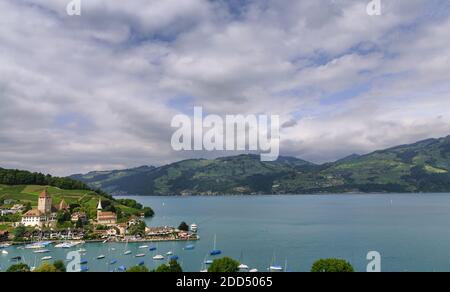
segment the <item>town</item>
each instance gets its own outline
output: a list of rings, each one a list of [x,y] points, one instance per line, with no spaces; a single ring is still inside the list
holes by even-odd
[[[178,228],[167,226],[150,227],[145,224],[145,213],[127,216],[122,215],[119,221],[118,215],[111,206],[109,201],[99,198],[93,218],[91,218],[89,210],[84,211],[79,207],[69,204],[63,199],[57,204],[53,204],[53,199],[46,188],[39,195],[37,207],[33,208],[29,204],[23,204],[19,201],[7,199],[2,202],[0,213],[0,217],[4,221],[10,221],[10,227],[0,230],[0,242],[9,242],[16,244],[32,242],[47,241],[57,242],[61,241],[80,240],[88,242],[100,241],[105,242],[124,242],[193,241],[199,239],[195,225],[189,227],[184,221]],[[103,207],[108,204],[108,208]]]

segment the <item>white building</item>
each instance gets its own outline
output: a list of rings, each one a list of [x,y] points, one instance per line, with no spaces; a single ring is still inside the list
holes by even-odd
[[[47,216],[38,210],[34,209],[27,212],[27,213],[23,215],[21,223],[25,226],[28,227],[42,227],[46,224],[47,220]]]

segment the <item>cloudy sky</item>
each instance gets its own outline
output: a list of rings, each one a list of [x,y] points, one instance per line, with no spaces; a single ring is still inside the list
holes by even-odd
[[[222,153],[172,152],[169,141],[175,129],[170,127],[172,116],[181,113],[192,114],[193,106],[201,106],[210,114],[279,114],[283,123],[281,153],[319,162],[330,161],[354,153],[361,153],[427,138],[450,135],[450,3],[446,0],[382,0],[382,16],[369,16],[366,12],[367,0],[113,0],[81,0],[82,16],[67,16],[66,6],[70,0],[0,0],[0,166],[46,172],[58,175],[143,165],[159,165],[190,157],[209,157],[226,155]]]

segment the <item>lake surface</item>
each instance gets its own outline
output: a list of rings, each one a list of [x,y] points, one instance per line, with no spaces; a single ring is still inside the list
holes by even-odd
[[[239,259],[250,267],[264,271],[272,264],[283,265],[287,263],[289,271],[309,271],[313,262],[318,259],[331,257],[347,259],[359,271],[365,271],[367,264],[366,256],[369,251],[377,251],[382,255],[382,271],[450,271],[450,194],[384,194],[380,195],[325,195],[303,196],[207,197],[132,197],[146,206],[151,206],[157,215],[146,223],[151,226],[171,225],[177,226],[183,221],[199,224],[200,241],[194,242],[195,250],[183,250],[186,242],[148,244],[157,247],[157,251],[153,252],[138,249],[141,244],[96,244],[86,244],[88,264],[90,271],[108,271],[119,265],[132,266],[143,260],[150,269],[164,263],[152,260],[152,256],[165,253],[170,250],[180,257],[180,261],[185,271],[198,271],[202,269],[204,260],[213,248],[215,234],[217,238],[217,249],[223,250],[223,255]],[[21,255],[31,265],[39,264],[41,257],[51,255],[55,259],[64,259],[67,250],[52,249],[52,253],[37,256],[28,250],[21,250],[11,247],[9,256],[0,256],[0,266],[3,270],[11,264],[9,260],[12,256]],[[140,259],[123,255],[125,249],[133,250],[133,254],[147,252],[147,257]],[[111,259],[118,259],[118,264],[114,266],[107,265]],[[106,260],[95,259],[100,254],[108,255]]]

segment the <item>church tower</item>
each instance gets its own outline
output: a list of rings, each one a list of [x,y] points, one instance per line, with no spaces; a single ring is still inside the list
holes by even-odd
[[[97,208],[97,219],[98,221],[100,216],[101,216],[103,208],[102,209],[101,199],[99,199],[99,202]]]
[[[48,214],[51,213],[52,205],[52,199],[50,195],[48,193],[46,188],[39,196],[38,203],[38,211],[39,211],[44,214]]]

